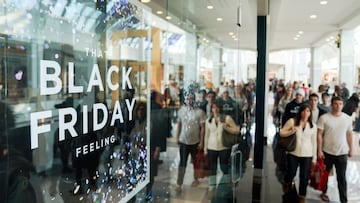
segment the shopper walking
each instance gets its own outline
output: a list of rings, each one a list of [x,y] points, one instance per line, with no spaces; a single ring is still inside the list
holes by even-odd
[[[289,136],[294,133],[296,133],[296,146],[294,151],[288,153],[287,158],[288,164],[288,168],[287,173],[285,176],[285,182],[283,188],[284,192],[287,192],[292,184],[294,178],[296,174],[298,166],[300,167],[299,180],[300,178],[299,187],[299,193],[298,195],[300,203],[305,202],[305,199],[307,190],[309,171],[312,163],[316,163],[316,129],[317,131],[316,125],[312,121],[312,117],[311,106],[308,104],[302,104],[299,109],[299,111],[296,115],[296,117],[288,120],[280,131],[280,136],[285,137]]]
[[[227,129],[229,132],[238,133],[240,132],[239,127],[235,123],[231,116],[222,114],[221,106],[222,106],[219,102],[215,102],[212,106],[212,110],[213,116],[206,120],[205,129],[205,135],[204,150],[208,157],[210,165],[209,190],[209,199],[212,199],[214,196],[215,190],[217,183],[217,171],[218,163],[220,163],[220,168],[225,178],[222,179],[228,179],[229,173],[229,164],[231,149],[226,147],[222,144],[222,136],[223,128]]]
[[[332,109],[331,112],[327,113],[320,117],[318,124],[317,138],[318,144],[318,157],[325,157],[324,162],[326,166],[326,170],[330,172],[334,164],[335,166],[337,178],[340,201],[342,203],[347,203],[347,186],[346,177],[347,159],[352,156],[353,152],[352,143],[352,121],[351,117],[346,114],[342,112],[343,105],[343,101],[341,97],[334,96],[331,101],[331,105]],[[326,193],[327,191],[327,186],[321,195],[321,199],[324,201],[329,202],[329,198]]]
[[[178,114],[178,124],[176,136],[179,145],[180,161],[178,172],[176,192],[180,193],[182,190],[182,186],[185,174],[185,171],[189,154],[190,154],[193,161],[196,157],[197,149],[199,148],[203,149],[203,142],[205,131],[205,124],[206,114],[200,109],[194,106],[195,99],[195,95],[193,91],[189,90],[185,95],[185,106],[180,107]],[[196,186],[199,185],[199,181],[194,177],[194,181],[192,182],[192,186]]]

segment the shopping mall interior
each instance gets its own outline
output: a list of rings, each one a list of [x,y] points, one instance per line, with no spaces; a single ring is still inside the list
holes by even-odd
[[[286,194],[274,153],[276,140],[283,123],[278,122],[284,112],[280,111],[281,97],[289,102],[300,94],[306,103],[312,94],[316,94],[320,107],[328,103],[321,97],[324,93],[331,97],[339,96],[343,99],[344,109],[354,95],[357,99],[356,108],[360,100],[360,6],[358,0],[110,0],[0,0],[0,202],[68,203],[77,202],[171,202],[175,203],[216,202],[244,202],[285,203],[294,201],[284,200]],[[334,166],[327,178],[327,195],[331,202],[360,203],[360,118],[359,107],[351,111],[352,124],[347,141],[351,156],[347,157],[346,179],[347,183],[347,201],[341,199],[338,187],[337,171]],[[296,196],[298,202],[316,203],[324,201],[321,190],[317,190],[308,184],[305,195]],[[225,146],[222,138],[224,129],[231,126],[244,141],[238,141],[238,145]],[[299,168],[293,180],[300,193]],[[202,156],[208,164],[199,163]],[[284,92],[293,89],[289,97]],[[222,128],[217,122],[226,123]],[[217,107],[223,116],[218,116]]]

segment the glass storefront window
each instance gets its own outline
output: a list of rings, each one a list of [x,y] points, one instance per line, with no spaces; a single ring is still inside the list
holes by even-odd
[[[115,1],[24,1],[9,0],[0,2],[0,71],[1,143],[1,198],[7,202],[79,202],[83,201],[96,202],[127,202],[149,183],[150,155],[151,150],[148,133],[150,107],[148,85],[150,59],[148,52],[151,36],[150,27],[144,20],[149,17],[149,11],[136,1],[127,0]]]

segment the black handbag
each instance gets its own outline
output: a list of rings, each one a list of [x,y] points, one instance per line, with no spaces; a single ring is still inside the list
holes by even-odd
[[[278,144],[287,151],[290,152],[295,150],[296,144],[296,132],[294,133],[289,136],[285,137],[279,136],[278,140]]]
[[[232,146],[241,142],[243,138],[242,137],[240,133],[232,133],[228,131],[224,128],[223,127],[222,136],[222,142],[225,147],[232,147]],[[220,117],[220,121],[223,122],[225,122],[225,115],[221,115]]]
[[[242,135],[241,137],[240,133],[232,133],[224,129],[223,128],[222,137],[222,142],[225,147],[231,147],[236,144],[240,143],[242,139]]]
[[[282,202],[285,203],[297,203],[299,202],[298,197],[298,195],[295,183],[293,181],[289,186],[289,190],[284,193],[282,197]]]

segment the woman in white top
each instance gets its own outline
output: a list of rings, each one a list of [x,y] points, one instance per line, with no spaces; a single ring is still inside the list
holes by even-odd
[[[212,105],[212,111],[213,115],[207,119],[205,126],[205,133],[204,152],[208,155],[208,159],[210,164],[209,191],[210,198],[213,195],[216,184],[216,175],[218,163],[218,158],[220,162],[220,166],[221,170],[225,176],[229,174],[229,164],[231,149],[223,146],[222,139],[222,133],[224,127],[228,132],[236,133],[240,133],[239,127],[235,123],[231,116],[221,114],[221,104],[216,101]]]
[[[316,162],[317,143],[316,138],[317,129],[316,125],[312,123],[311,108],[309,104],[304,104],[300,106],[299,112],[296,117],[288,120],[280,131],[280,136],[285,137],[289,136],[294,133],[296,133],[296,146],[294,151],[289,152],[287,157],[288,163],[288,168],[283,189],[285,193],[291,184],[296,174],[298,166],[300,166],[300,170],[299,177],[300,180],[299,185],[299,202],[305,202],[306,190],[308,183],[308,177],[311,164]]]

